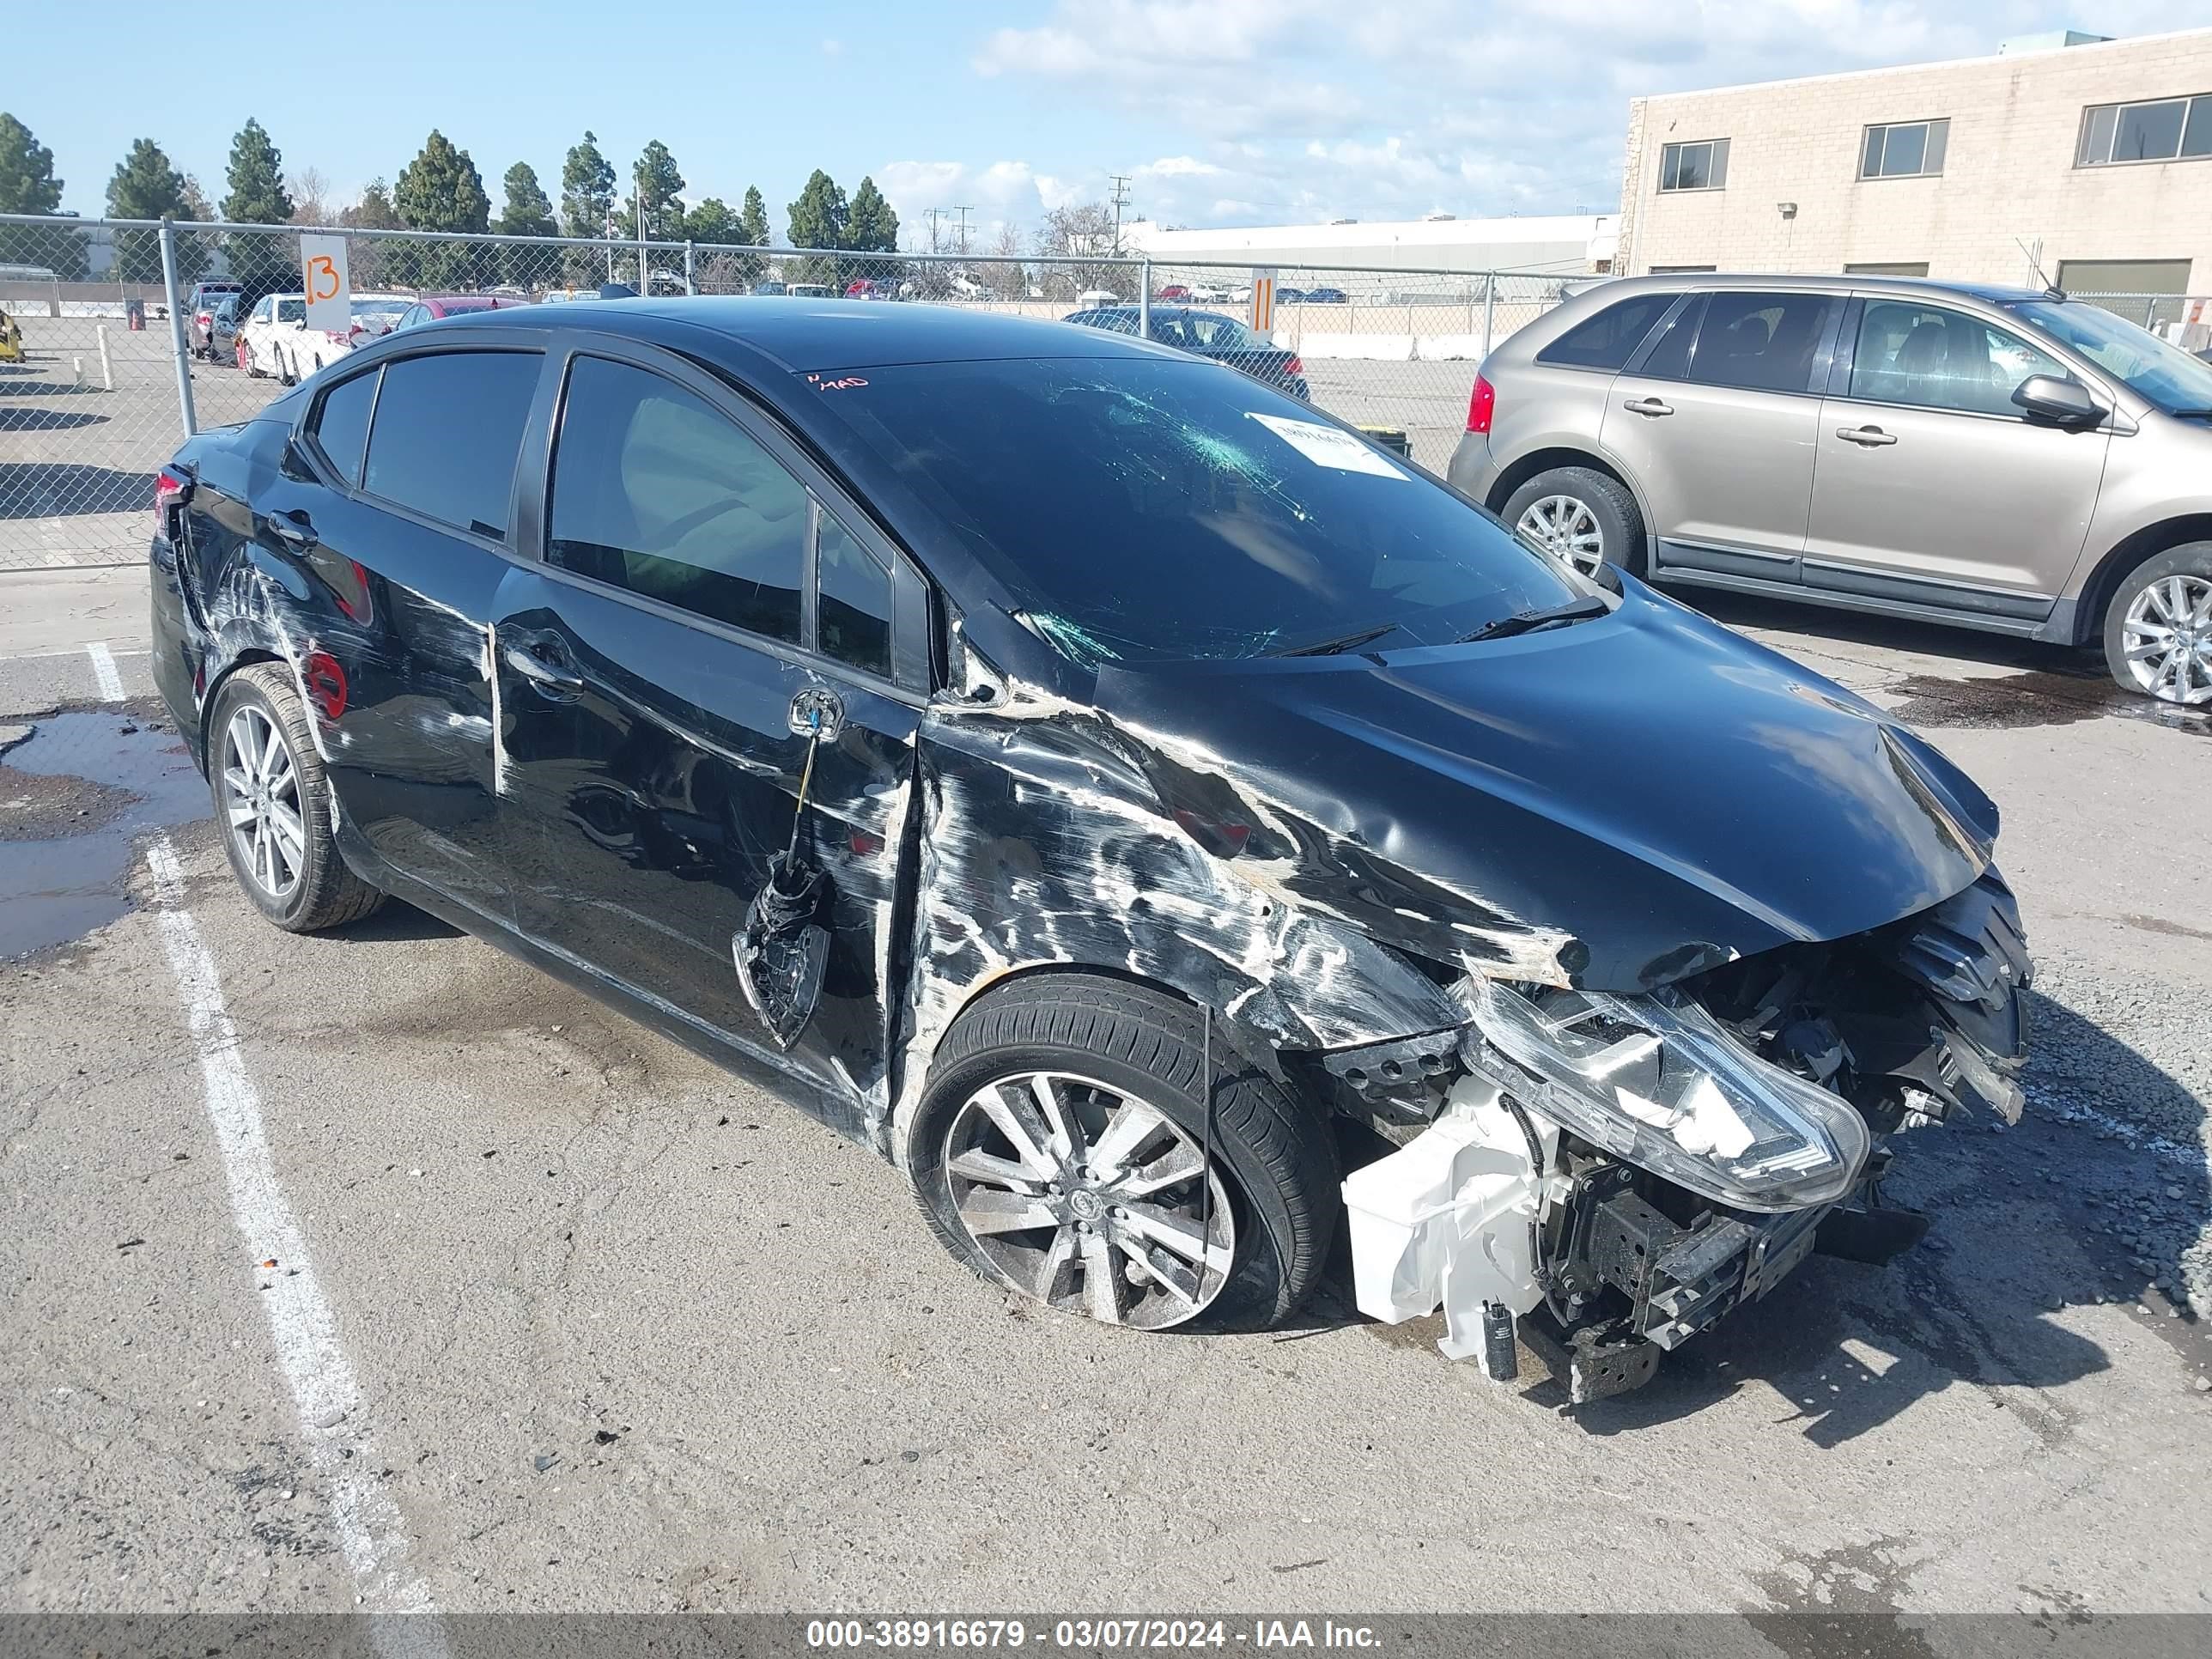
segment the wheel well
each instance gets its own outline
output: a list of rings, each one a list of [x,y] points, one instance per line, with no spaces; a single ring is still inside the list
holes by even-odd
[[[2105,611],[2121,580],[2141,564],[2177,546],[2197,540],[2212,540],[2212,514],[2197,514],[2164,520],[2132,533],[2105,555],[2084,584],[2075,611],[2074,643],[2093,643],[2102,637]]]
[[[1650,517],[1637,488],[1618,468],[1587,451],[1567,447],[1555,447],[1535,451],[1516,460],[1501,472],[1484,503],[1494,513],[1501,514],[1515,491],[1529,479],[1545,471],[1561,467],[1582,467],[1611,478],[1628,492],[1644,521],[1647,542],[1650,533]]]
[[[209,683],[200,705],[199,757],[201,769],[204,772],[209,763],[210,731],[206,711],[211,709],[222,685],[242,668],[262,663],[283,663],[285,659],[274,652],[258,648],[249,648],[241,651]]]

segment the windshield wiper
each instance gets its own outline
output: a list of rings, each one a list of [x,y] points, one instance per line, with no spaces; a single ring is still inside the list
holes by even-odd
[[[2199,418],[2212,416],[2212,407],[2186,407],[2166,410],[2171,416],[2182,418]]]
[[[1461,637],[1459,644],[1510,636],[1554,625],[1605,615],[1611,608],[1601,596],[1588,595],[1553,606],[1516,612],[1492,621]]]
[[[1400,626],[1395,620],[1367,627],[1348,634],[1314,643],[1276,649],[1261,654],[1272,657],[1291,657],[1338,654],[1394,631]]]

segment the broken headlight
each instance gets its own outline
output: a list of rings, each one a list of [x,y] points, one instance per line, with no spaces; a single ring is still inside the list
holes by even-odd
[[[1468,1058],[1516,1097],[1618,1158],[1732,1208],[1782,1213],[1832,1201],[1850,1192],[1869,1150],[1869,1131],[1856,1110],[1839,1096],[1754,1055],[1701,1006],[1674,990],[1638,996],[1510,986],[1478,977],[1468,981],[1477,1028],[1492,1048],[1537,1080],[1502,1074],[1476,1053]]]

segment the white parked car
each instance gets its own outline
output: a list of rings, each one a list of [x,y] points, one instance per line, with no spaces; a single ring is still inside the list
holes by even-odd
[[[304,333],[307,301],[303,293],[264,295],[258,300],[236,332],[235,345],[238,364],[250,377],[272,376],[289,386],[299,378],[293,367],[294,356]]]
[[[811,283],[796,283],[787,286],[786,296],[809,299],[828,299],[832,292],[827,285]]]
[[[1194,303],[1226,303],[1231,299],[1228,289],[1219,285],[1203,283],[1194,283],[1189,286],[1188,300]]]
[[[291,348],[292,379],[301,379],[341,358],[368,341],[381,337],[397,325],[400,316],[415,302],[410,295],[386,294],[368,294],[352,296],[350,329],[344,334],[302,327]]]

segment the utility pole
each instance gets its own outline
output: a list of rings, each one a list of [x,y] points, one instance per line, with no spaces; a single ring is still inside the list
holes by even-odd
[[[1123,252],[1121,229],[1123,210],[1128,203],[1128,187],[1131,181],[1129,175],[1109,175],[1114,187],[1110,200],[1115,217],[1113,253],[1118,258]]]
[[[942,252],[939,230],[940,221],[948,210],[939,206],[933,206],[926,210],[925,216],[928,222],[929,230],[928,251],[933,254]]]
[[[969,252],[967,215],[973,210],[973,204],[956,204],[949,210],[959,215],[958,239],[960,253],[964,257]]]

